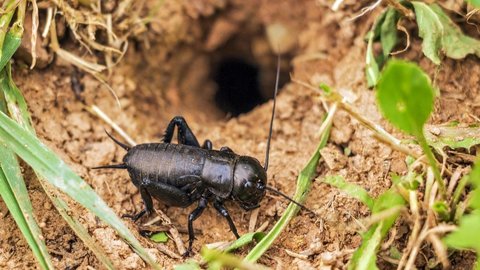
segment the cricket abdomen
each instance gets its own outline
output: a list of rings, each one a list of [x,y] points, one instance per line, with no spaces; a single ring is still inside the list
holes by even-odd
[[[137,145],[131,149],[129,151],[123,160],[127,167],[134,184],[138,186],[139,183],[134,183],[146,179],[153,181],[160,181],[164,183],[178,187],[184,186],[181,181],[184,176],[195,176],[200,177],[202,173],[205,161],[206,154],[206,150],[200,148],[183,145],[163,143],[149,143]]]

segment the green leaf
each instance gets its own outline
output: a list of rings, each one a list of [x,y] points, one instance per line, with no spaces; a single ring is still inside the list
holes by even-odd
[[[391,258],[398,260],[400,260],[402,256],[402,254],[398,249],[398,248],[392,245],[389,250],[389,254]]]
[[[185,263],[180,265],[178,265],[174,266],[174,270],[199,270],[202,268],[194,261],[190,260]]]
[[[354,198],[360,201],[369,207],[370,211],[372,209],[374,204],[374,200],[370,196],[366,190],[359,186],[354,184],[349,183],[341,176],[326,176],[322,181],[339,189],[344,192],[349,196]]]
[[[101,247],[89,234],[87,230],[83,226],[80,221],[74,217],[70,216],[71,211],[67,203],[60,198],[61,197],[58,191],[36,172],[35,172],[40,183],[46,194],[52,202],[54,206],[75,233],[83,242],[95,255],[104,265],[106,269],[114,269],[113,264]],[[0,88],[8,105],[4,105],[3,111],[8,110],[12,118],[18,122],[21,126],[35,136],[35,131],[33,127],[26,102],[22,94],[13,81],[11,74],[10,64],[7,65],[0,75]]]
[[[225,252],[230,252],[235,250],[248,244],[253,242],[254,240],[258,242],[259,241],[260,241],[264,238],[266,234],[263,232],[251,232],[253,233],[248,233],[244,235],[243,235],[233,243],[227,248],[226,247]]]
[[[381,76],[377,89],[377,98],[379,106],[385,117],[394,125],[400,129],[410,134],[417,136],[423,134],[423,126],[429,117],[433,109],[434,91],[430,83],[428,76],[415,64],[399,60],[390,60]]]
[[[156,233],[151,236],[150,237],[151,240],[157,243],[166,243],[168,240],[169,239],[167,234],[165,233],[167,232],[160,232]]]
[[[236,256],[213,249],[202,248],[201,252],[203,259],[210,264],[208,269],[221,269],[222,266],[226,267],[242,269],[257,269],[259,270],[264,269],[268,269],[262,265],[246,261]],[[213,264],[216,267],[212,267]]]
[[[326,84],[322,83],[319,86],[319,88],[323,90],[325,94],[329,95],[330,93],[331,95],[332,91],[331,87]]]
[[[469,203],[469,206],[475,209],[480,209],[480,159],[478,159],[475,163],[475,164],[470,174],[468,179],[471,184],[472,184],[474,188],[471,192],[471,199]]]
[[[435,201],[432,208],[439,216],[442,221],[448,221],[450,218],[450,213],[447,205],[446,202],[442,201]]]
[[[296,191],[293,199],[300,203],[304,201],[308,193],[312,177],[315,175],[317,166],[320,159],[320,151],[326,144],[329,136],[331,124],[330,124],[323,134],[319,143],[315,151],[304,168],[303,168],[298,177]],[[289,221],[293,218],[300,208],[297,204],[290,203],[282,216],[279,220],[263,239],[249,252],[245,259],[247,261],[253,262],[258,260],[269,248],[287,225]]]
[[[372,214],[380,213],[381,212],[394,207],[401,206],[405,205],[406,202],[401,195],[397,193],[395,189],[392,188],[381,194],[378,198],[375,199],[375,202],[372,210]],[[382,237],[384,237],[388,231],[388,229],[392,226],[399,214],[398,212],[396,215],[392,215],[382,221],[385,223],[382,229]]]
[[[381,232],[382,226],[378,225],[373,226],[362,236],[363,240],[362,244],[354,253],[350,261],[348,269],[351,270],[374,270],[379,269],[376,265],[376,254],[379,245],[382,239]]]
[[[373,52],[373,43],[374,33],[370,30],[368,40],[366,56],[366,71],[367,83],[368,87],[372,87],[376,85],[377,83],[380,71],[374,55]]]
[[[383,22],[380,27],[380,36],[383,53],[385,60],[389,56],[391,52],[398,42],[397,30],[396,26],[399,18],[399,13],[393,8],[388,8],[386,12],[385,18]]]
[[[21,43],[21,37],[16,36],[8,32],[6,35],[3,45],[3,47],[2,48],[0,43],[0,47],[1,49],[0,66],[0,70],[2,70],[10,60],[15,52],[17,50]]]
[[[392,50],[396,45],[398,41],[396,25],[399,18],[398,12],[392,8],[387,8],[377,19],[371,31],[367,33],[367,37],[366,66],[365,74],[366,73],[368,87],[372,87],[376,85],[378,81],[381,67],[389,56]],[[373,51],[373,43],[379,39],[380,39],[383,51],[383,54],[376,58]]]
[[[480,8],[480,0],[467,0],[469,3],[477,8]]]
[[[33,208],[22,174],[20,166],[14,153],[3,145],[0,145],[0,195],[5,203],[16,223],[26,240],[39,264],[42,269],[54,269],[40,229],[34,217]],[[7,111],[6,101],[3,92],[0,91],[0,111],[5,112]],[[0,80],[5,78],[5,72],[0,71]]]
[[[442,43],[443,27],[440,20],[435,12],[426,4],[422,2],[412,1],[415,11],[417,23],[419,30],[419,35],[423,38],[422,49],[423,53],[433,62],[438,65],[441,61],[440,58],[439,53]]]
[[[53,266],[39,227],[33,215],[33,209],[23,178],[22,179],[20,168],[16,158],[13,152],[4,146],[0,146],[0,163],[1,167],[0,172],[0,195],[5,203],[20,230],[27,241],[41,268],[44,269],[53,269]]]
[[[160,267],[141,245],[138,241],[123,223],[116,215],[85,181],[77,175],[53,152],[49,149],[33,135],[24,129],[5,115],[4,113],[0,112],[0,141],[11,149],[36,171],[46,179],[53,185],[70,196],[83,206],[91,211],[107,224],[113,227],[122,238],[134,249],[136,253],[155,269],[160,269]]]
[[[464,35],[460,28],[449,18],[438,4],[428,4],[416,1],[412,1],[415,10],[416,18],[420,36],[423,38],[422,49],[425,55],[433,62],[438,65],[441,61],[440,57],[440,53],[443,53],[447,56],[454,59],[463,59],[469,54],[474,54],[480,57],[480,41]]]
[[[376,265],[376,254],[382,240],[386,235],[400,214],[398,213],[386,218],[371,227],[367,232],[362,235],[362,245],[355,251],[349,264],[349,269],[361,270],[378,269]],[[374,202],[374,206],[372,208],[372,214],[378,213],[391,208],[404,205],[406,203],[402,196],[396,192],[394,188],[392,188],[381,194]]]
[[[469,150],[472,146],[480,145],[480,127],[466,127],[444,126],[427,126],[426,130],[427,132],[425,133],[428,144],[434,148],[437,152],[442,153],[445,147],[449,147],[453,149],[463,148]]]
[[[451,247],[457,249],[475,249],[476,253],[480,253],[480,230],[477,229],[480,228],[480,214],[472,214],[462,217],[460,221],[460,224],[457,230],[448,235],[444,239],[446,244]]]
[[[476,270],[480,265],[480,230],[477,229],[480,228],[480,159],[478,159],[468,177],[469,182],[473,185],[474,189],[471,192],[471,199],[468,205],[474,209],[469,215],[462,216],[460,219],[459,226],[457,230],[448,235],[444,239],[445,243],[450,247],[461,250],[466,249],[474,249],[477,254]]]
[[[446,195],[446,187],[439,170],[437,166],[437,162],[428,144],[423,131],[423,126],[428,119],[433,109],[434,95],[434,90],[427,75],[416,64],[398,60],[390,60],[381,76],[377,89],[377,102],[384,116],[394,125],[398,128],[410,134],[415,136],[418,142],[425,154],[431,166],[436,180],[439,186],[440,196],[444,199]]]
[[[469,181],[474,185],[475,189],[480,189],[480,159],[478,159],[475,163],[472,170],[469,175]],[[480,207],[479,208],[480,210]]]

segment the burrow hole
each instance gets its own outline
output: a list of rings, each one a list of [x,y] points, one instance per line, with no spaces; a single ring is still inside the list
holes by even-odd
[[[239,33],[232,38],[223,46],[211,53],[210,57],[211,61],[211,79],[216,83],[216,90],[214,98],[216,106],[225,113],[230,116],[235,117],[241,114],[249,112],[257,106],[267,101],[273,97],[276,75],[277,57],[270,49],[264,33],[260,26],[255,29],[247,29]],[[291,56],[282,56],[279,89],[289,81],[290,64]]]

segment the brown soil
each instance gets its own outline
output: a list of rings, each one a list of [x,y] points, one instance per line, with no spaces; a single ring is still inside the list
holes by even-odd
[[[401,136],[381,118],[376,106],[373,91],[367,89],[364,72],[365,35],[377,14],[368,14],[352,22],[346,20],[364,5],[346,0],[343,9],[335,13],[328,8],[329,1],[313,1],[253,2],[236,0],[226,1],[204,0],[182,5],[167,0],[157,16],[168,19],[153,22],[150,31],[132,44],[121,64],[113,69],[109,82],[119,98],[121,107],[117,106],[114,99],[101,83],[87,75],[80,78],[86,89],[81,95],[87,105],[97,105],[138,142],[158,142],[168,122],[174,115],[183,115],[200,141],[210,138],[216,147],[228,146],[238,153],[253,156],[263,161],[272,102],[268,102],[243,115],[230,119],[214,102],[215,85],[210,74],[220,60],[237,52],[243,59],[258,64],[265,89],[273,89],[272,76],[275,69],[275,58],[269,48],[264,32],[265,26],[277,21],[287,26],[299,42],[288,52],[284,72],[291,66],[293,77],[310,82],[324,82],[342,91],[349,91],[356,96],[355,104],[358,112],[383,126],[397,136]],[[360,245],[361,239],[355,221],[370,215],[367,207],[320,181],[326,175],[344,175],[348,181],[364,186],[373,197],[390,187],[390,172],[405,173],[405,157],[373,139],[371,133],[345,113],[339,112],[335,118],[332,133],[306,204],[318,214],[316,218],[302,211],[259,262],[272,267],[299,269],[344,268],[353,249]],[[114,145],[103,132],[108,126],[85,110],[83,102],[77,99],[71,87],[72,67],[56,58],[46,69],[30,71],[19,65],[14,67],[15,80],[28,102],[39,137],[85,179],[119,215],[139,211],[142,206],[139,194],[125,171],[102,170],[94,171],[89,167],[119,162],[125,151]],[[269,171],[269,183],[285,193],[293,195],[297,174],[313,152],[319,140],[317,132],[325,113],[317,93],[288,82],[279,94]],[[412,27],[412,47],[400,56],[417,62],[433,77],[440,93],[431,122],[442,123],[456,120],[465,123],[475,122],[473,115],[479,115],[478,87],[480,78],[479,59],[471,56],[462,61],[446,60],[437,68],[421,54],[420,41]],[[74,269],[101,268],[101,264],[76,236],[55,210],[31,172],[25,166],[28,189],[49,250],[58,269]],[[37,267],[34,257],[3,202],[0,203],[0,268],[27,269]],[[70,201],[76,214],[120,269],[142,269],[146,265],[114,232],[81,207]],[[225,220],[209,207],[195,223],[195,227],[201,231],[194,246],[196,253],[205,244],[234,239]],[[285,200],[268,195],[261,205],[257,226],[267,221],[270,229],[287,206]],[[185,229],[187,215],[195,206],[185,209],[169,208],[155,201],[155,207],[164,211],[178,229]],[[226,203],[241,234],[248,232],[250,215],[232,203]],[[138,235],[143,245],[148,247],[160,263],[168,269],[183,261],[161,254],[150,241]],[[393,245],[400,249],[404,247],[409,222],[400,222]],[[307,260],[289,256],[286,251],[300,252],[308,249],[312,252]],[[456,260],[458,269],[470,266],[472,261]],[[395,266],[379,259],[383,269],[389,269]],[[425,266],[424,256],[419,256],[417,267]],[[322,55],[303,61],[301,56],[311,56],[315,54]],[[129,227],[136,232],[137,226],[126,219]],[[175,245],[170,240],[166,247],[174,251]],[[352,150],[348,157],[343,154],[346,147]]]

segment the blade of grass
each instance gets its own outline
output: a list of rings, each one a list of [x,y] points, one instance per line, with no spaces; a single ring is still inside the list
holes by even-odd
[[[226,248],[224,252],[229,252],[233,251],[250,243],[254,241],[260,241],[265,237],[265,233],[261,232],[251,232],[253,233],[248,233],[244,235],[243,235]]]
[[[213,264],[218,263],[219,267],[218,269],[224,269],[220,266],[235,268],[242,270],[258,270],[269,269],[265,267],[265,266],[242,260],[242,259],[233,255],[226,253],[213,249],[202,248],[201,253],[205,261],[212,265]]]
[[[0,163],[1,167],[0,172],[0,194],[3,200],[6,204],[11,214],[30,247],[41,268],[44,269],[54,269],[44,241],[43,240],[42,233],[33,215],[33,208],[22,176],[18,162],[13,152],[9,149],[3,146],[0,146]]]
[[[311,183],[311,179],[314,175],[320,158],[320,150],[326,145],[330,132],[331,120],[325,120],[328,121],[328,128],[323,133],[319,144],[309,161],[299,174],[297,181],[297,185],[296,192],[293,199],[301,203],[305,200],[307,194]],[[271,230],[249,253],[245,258],[246,261],[255,262],[265,253],[289,222],[293,218],[300,208],[300,207],[295,204],[291,203],[289,205],[280,219]],[[332,115],[332,110],[328,113]]]
[[[19,228],[26,239],[35,256],[39,262],[42,269],[53,269],[51,262],[46,260],[42,250],[39,246],[30,228],[14,194],[3,171],[4,170],[0,170],[0,195],[2,199],[5,203],[10,213],[16,222]],[[6,148],[2,148],[0,151],[4,151]]]
[[[2,7],[5,7],[6,12],[0,16],[0,58],[3,58],[3,46],[8,30],[11,21],[15,12],[16,5],[18,5],[18,2],[14,0],[11,0],[7,2],[4,2]],[[11,56],[7,58],[10,60]]]
[[[366,233],[362,234],[362,245],[355,251],[349,264],[349,270],[352,269],[358,270],[379,269],[376,265],[376,255],[381,242],[395,222],[400,213],[399,211],[396,214],[390,215],[378,223],[370,227],[370,228]],[[373,214],[381,213],[383,211],[394,208],[399,206],[403,206],[406,202],[401,195],[396,192],[395,188],[392,188],[381,194],[378,198],[374,200],[374,204],[371,210]]]
[[[13,55],[20,45],[21,43],[21,36],[16,36],[10,32],[9,31],[6,35],[3,45],[3,49],[1,46],[0,49],[0,55],[1,53],[0,60],[0,69],[1,71],[10,60]]]
[[[53,187],[42,177],[35,171],[37,177],[45,192],[59,213],[69,225],[75,233],[83,242],[95,255],[104,265],[106,269],[114,269],[113,264],[103,250],[89,234],[87,230],[83,226],[77,219],[69,215],[71,211],[66,202],[61,199],[57,190]],[[18,88],[12,80],[10,64],[0,75],[0,88],[5,95],[6,105],[11,116],[16,121],[25,129],[35,136],[35,131],[31,122],[31,119],[25,99]]]
[[[344,178],[341,176],[327,176],[322,181],[326,183],[339,189],[344,192],[349,196],[354,198],[360,201],[369,207],[370,211],[373,207],[374,203],[374,201],[370,196],[366,190],[361,187],[357,185],[346,182]]]
[[[0,141],[10,148],[26,162],[36,171],[53,185],[74,199],[83,206],[95,214],[107,224],[114,228],[121,237],[133,248],[136,253],[155,269],[160,269],[160,267],[141,245],[138,241],[113,211],[95,192],[86,182],[72,171],[54,152],[49,149],[38,139],[4,114],[0,112]]]
[[[38,261],[42,269],[49,269],[53,268],[41,231],[33,215],[33,209],[24,180],[22,177],[21,170],[17,159],[14,153],[9,149],[0,144],[0,193],[17,225],[27,241],[35,257]],[[5,101],[5,96],[0,91],[0,111],[7,112],[7,107]]]

